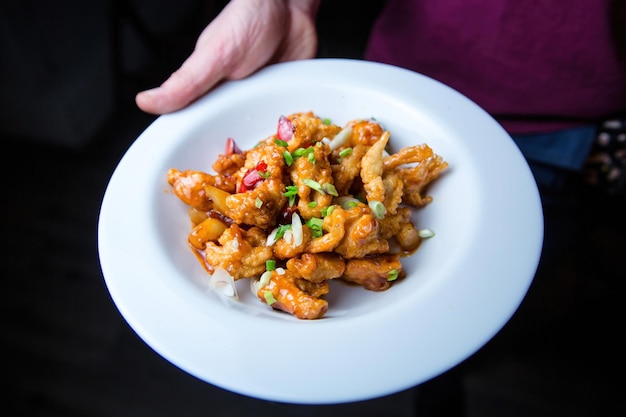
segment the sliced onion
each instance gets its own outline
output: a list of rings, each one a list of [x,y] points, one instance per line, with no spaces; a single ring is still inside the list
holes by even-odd
[[[283,276],[281,275],[285,275],[286,272],[284,268],[279,267],[275,269],[275,270],[277,274]]]
[[[352,126],[348,126],[340,131],[331,141],[329,145],[331,151],[339,148],[347,143],[351,136],[353,131]]]
[[[233,298],[237,299],[238,297],[237,291],[234,279],[225,269],[221,268],[216,268],[210,278],[209,283],[210,288],[217,290],[221,294]]]
[[[261,276],[259,280],[259,287],[262,287],[268,284],[270,280],[272,275],[272,271],[265,271]]]
[[[292,230],[286,230],[284,233],[283,238],[287,243],[291,244],[293,241],[293,234]]]
[[[297,247],[301,245],[303,241],[303,235],[302,222],[300,217],[297,213],[293,213],[292,218],[292,226],[291,230],[293,235],[293,241],[292,246]]]
[[[378,219],[383,219],[386,213],[386,209],[384,205],[379,201],[370,201],[368,204],[375,217]]]
[[[335,203],[340,205],[344,210],[347,210],[351,208],[352,203],[360,203],[360,201],[356,198],[348,196],[340,196],[342,197],[335,198],[334,201]]]
[[[258,297],[258,291],[260,288],[260,280],[257,278],[251,278],[250,281],[250,290],[252,294],[256,297]]]
[[[268,236],[266,242],[266,246],[271,246],[277,241],[276,236],[278,232],[279,228],[278,227],[274,229],[273,229]]]

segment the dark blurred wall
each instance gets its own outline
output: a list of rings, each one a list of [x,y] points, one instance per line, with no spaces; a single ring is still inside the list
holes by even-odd
[[[159,52],[169,47],[173,48],[181,33],[195,29],[189,39],[200,29],[184,27],[191,15],[200,21],[199,9],[205,12],[210,9],[212,2],[197,0],[92,0],[88,1],[72,0],[42,1],[32,0],[5,0],[0,5],[0,86],[2,105],[0,116],[0,136],[4,139],[49,142],[72,148],[80,147],[89,142],[114,115],[119,98],[122,80],[128,75],[142,77],[141,72],[154,67],[153,61],[179,57],[176,53],[165,56]],[[180,48],[179,54],[188,53],[188,48]],[[169,69],[163,62],[159,68]]]

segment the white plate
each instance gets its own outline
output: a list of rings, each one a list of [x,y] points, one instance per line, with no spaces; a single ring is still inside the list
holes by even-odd
[[[502,328],[521,302],[533,278],[542,250],[543,222],[539,196],[530,169],[509,136],[486,112],[457,92],[425,76],[391,66],[362,61],[327,59],[287,63],[268,67],[248,79],[226,83],[183,111],[157,118],[130,147],[113,174],[103,200],[99,222],[99,250],[102,269],[111,296],[127,322],[149,346],[178,367],[207,382],[244,395],[281,402],[318,404],[357,401],[390,394],[419,384],[451,368],[478,350]],[[279,115],[310,110],[341,125],[351,119],[374,117],[391,131],[391,142],[396,147],[426,142],[451,165],[431,189],[434,201],[414,217],[419,226],[433,229],[437,236],[425,242],[414,256],[402,260],[409,277],[381,294],[339,284],[332,286],[327,317],[316,321],[301,321],[273,310],[254,299],[243,281],[238,282],[241,300],[229,303],[206,289],[207,275],[186,245],[189,223],[185,206],[169,190],[165,172],[170,168],[208,170],[230,136],[244,149],[274,132]]]

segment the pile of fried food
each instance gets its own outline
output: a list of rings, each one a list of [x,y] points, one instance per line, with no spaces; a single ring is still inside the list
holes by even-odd
[[[341,280],[374,291],[383,291],[405,276],[400,258],[416,251],[422,240],[433,235],[429,229],[418,229],[411,220],[411,208],[421,208],[433,199],[426,194],[426,188],[447,167],[447,163],[426,144],[405,147],[392,154],[388,153],[390,134],[374,119],[354,120],[341,127],[308,111],[279,117],[276,132],[248,150],[240,150],[232,138],[227,139],[225,152],[218,156],[212,167],[216,174],[193,170],[169,169],[167,179],[177,197],[188,205],[192,228],[188,236],[190,246],[209,274],[225,283],[250,278],[253,291],[260,301],[302,319],[322,318],[329,308],[324,295],[329,293],[329,280]]]

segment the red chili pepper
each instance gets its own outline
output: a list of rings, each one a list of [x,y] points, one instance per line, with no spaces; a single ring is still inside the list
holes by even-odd
[[[248,170],[243,176],[241,184],[239,188],[239,192],[245,192],[254,189],[258,183],[264,180],[260,173],[266,173],[267,168],[267,164],[262,161],[257,164],[255,168]]]
[[[293,127],[292,123],[288,118],[284,116],[280,116],[278,121],[277,134],[278,138],[282,140],[287,142],[291,140],[293,136]]]
[[[227,155],[237,154],[241,154],[243,152],[238,147],[233,139],[229,137],[226,142],[225,153]]]

